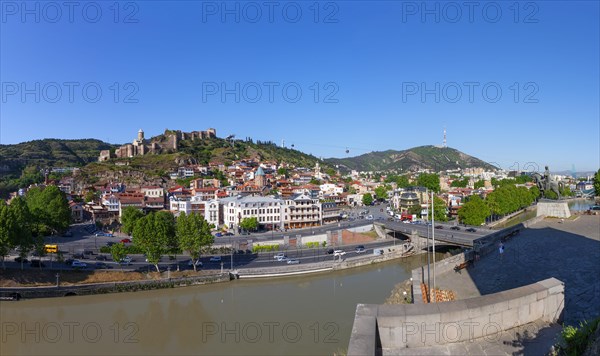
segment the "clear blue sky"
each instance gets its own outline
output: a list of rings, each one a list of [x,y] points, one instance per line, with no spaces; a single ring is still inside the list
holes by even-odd
[[[544,1],[521,3],[517,10],[511,2],[477,2],[472,11],[461,3],[427,2],[424,10],[420,2],[322,2],[315,8],[313,2],[274,2],[272,13],[263,2],[227,2],[224,9],[221,2],[181,1],[153,1],[123,2],[115,9],[113,1],[81,2],[72,11],[60,2],[20,2],[1,2],[0,67],[2,84],[0,142],[6,144],[45,138],[96,138],[115,143],[131,142],[140,127],[151,137],[166,129],[201,130],[214,126],[221,137],[229,135],[282,142],[321,157],[345,157],[346,146],[352,156],[376,150],[401,149],[430,144],[441,144],[443,127],[447,128],[449,146],[506,168],[527,163],[549,164],[552,170],[596,170],[600,166],[599,57],[599,2]],[[239,83],[239,103],[232,92],[221,97],[221,83],[230,91]],[[435,97],[436,82],[439,87],[439,103]],[[422,100],[422,89],[431,91]],[[303,95],[295,97],[299,87]]]

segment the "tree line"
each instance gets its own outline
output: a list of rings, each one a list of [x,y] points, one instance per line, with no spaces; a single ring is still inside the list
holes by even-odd
[[[175,254],[182,250],[189,253],[193,262],[194,271],[203,250],[211,246],[214,241],[214,237],[211,233],[212,226],[199,214],[190,214],[182,213],[176,218],[168,211],[153,212],[145,215],[139,210],[133,207],[128,207],[123,210],[122,219],[122,231],[132,235],[132,241],[135,246],[146,255],[147,260],[159,270],[158,264],[163,255]],[[127,253],[121,244],[116,244],[111,247],[111,254],[114,261],[121,261]]]
[[[529,206],[539,198],[540,192],[536,186],[529,189],[525,187],[517,187],[513,184],[501,185],[497,188],[484,199],[477,195],[470,196],[458,211],[459,221],[469,225],[482,225],[488,217],[493,215],[498,216],[503,216],[514,212]]]

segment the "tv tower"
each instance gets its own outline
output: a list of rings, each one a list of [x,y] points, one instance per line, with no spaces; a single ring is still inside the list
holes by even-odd
[[[442,147],[445,148],[447,148],[447,140],[446,129],[444,126],[443,135],[443,143]]]

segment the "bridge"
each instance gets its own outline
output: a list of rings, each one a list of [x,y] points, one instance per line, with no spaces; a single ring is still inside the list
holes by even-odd
[[[473,247],[477,240],[482,239],[496,231],[492,230],[477,228],[475,232],[467,232],[463,226],[460,230],[451,230],[452,225],[438,224],[436,222],[436,226],[442,226],[442,229],[435,229],[435,238],[436,242],[454,245],[464,247]],[[416,235],[426,239],[431,237],[431,226],[415,224],[408,224],[396,221],[386,221],[384,222],[375,222],[374,224],[386,230],[390,230],[392,233],[399,233],[407,236]]]

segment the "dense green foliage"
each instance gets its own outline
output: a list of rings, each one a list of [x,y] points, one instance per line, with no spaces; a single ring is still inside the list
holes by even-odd
[[[175,232],[174,220],[172,214],[168,212],[162,211],[155,213],[151,213],[139,219],[136,223],[133,232],[133,241],[134,245],[140,248],[146,256],[149,263],[154,264],[158,272],[159,270],[158,263],[163,255],[167,253],[172,249]]]
[[[572,356],[583,355],[593,339],[593,336],[600,325],[600,318],[597,318],[591,322],[584,321],[580,323],[579,327],[569,326],[564,326],[561,335],[562,342],[557,346],[561,354]]]
[[[194,262],[193,267],[196,272],[196,263],[199,259],[201,254],[202,248],[210,246],[214,241],[214,237],[210,232],[210,227],[206,220],[199,214],[189,214],[181,213],[177,219],[176,230],[176,234],[180,249],[188,252]]]
[[[385,180],[386,183],[390,183],[394,182],[396,183],[398,188],[405,188],[411,185],[407,177],[403,175],[388,175]]]
[[[374,190],[377,200],[378,200],[382,201],[388,199],[388,193],[386,193],[390,190],[388,186],[379,186]]]
[[[129,235],[131,235],[138,220],[144,216],[143,212],[135,207],[130,206],[123,209],[121,219],[121,225],[122,223],[121,231]]]
[[[474,194],[458,211],[458,217],[460,222],[465,224],[472,225],[480,225],[484,224],[487,217],[490,216],[490,211],[487,205],[482,198]]]
[[[452,187],[465,188],[467,187],[469,180],[469,178],[466,178],[462,179],[457,179],[453,181],[452,182],[450,186]]]
[[[373,202],[374,201],[373,197],[371,193],[366,193],[365,195],[364,193],[362,200],[362,204],[366,206],[370,206]]]
[[[440,180],[439,175],[434,173],[432,174],[423,173],[418,176],[417,181],[417,185],[420,186],[425,187],[430,190],[432,190],[437,193],[441,192],[440,191]]]
[[[440,198],[436,196],[434,196],[434,202],[433,206],[434,210],[434,215],[435,221],[448,221],[448,215],[446,203]],[[431,213],[432,213],[431,209],[431,205],[430,203],[428,210],[428,216],[432,217]]]
[[[598,196],[600,196],[600,168],[595,174],[593,180],[593,186],[595,191],[595,195]]]
[[[258,219],[255,217],[251,217],[249,218],[245,218],[241,220],[240,224],[240,228],[241,228],[246,231],[254,231],[258,228],[259,222],[258,224]]]
[[[55,186],[51,185],[44,188],[34,187],[27,192],[26,201],[34,223],[32,226],[34,234],[39,235],[44,235],[63,232],[68,228],[71,221],[71,210],[68,204],[65,194]]]
[[[119,262],[123,260],[126,257],[127,253],[125,246],[121,243],[116,243],[110,247],[110,253],[113,259],[113,261]]]

